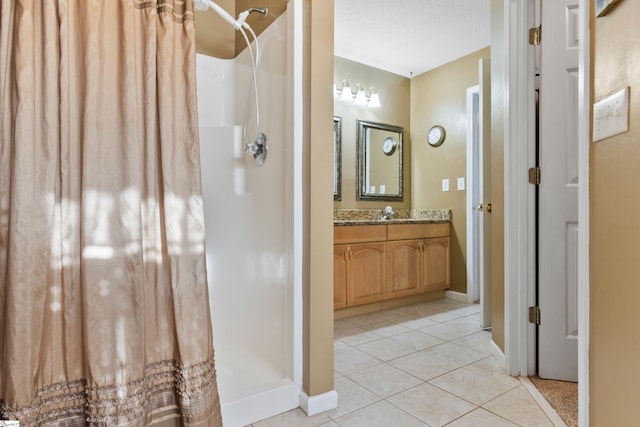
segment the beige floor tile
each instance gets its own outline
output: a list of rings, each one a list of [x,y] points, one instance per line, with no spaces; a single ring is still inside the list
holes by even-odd
[[[482,331],[451,341],[454,343],[477,351],[478,351],[487,355],[491,355],[492,353],[490,343],[491,336],[490,332]]]
[[[477,332],[481,331],[480,322],[470,318],[466,317],[457,318],[443,323],[444,324],[471,331],[473,332]]]
[[[309,417],[305,412],[300,409],[294,409],[296,410],[289,411],[274,417],[252,424],[254,427],[316,427],[332,421],[326,413],[319,414]]]
[[[387,337],[410,331],[411,329],[400,325],[385,321],[380,322],[371,324],[363,327],[367,330],[372,332],[382,337]]]
[[[298,427],[385,426],[437,426],[445,424],[455,427],[483,426],[506,427],[515,425],[532,426],[550,426],[551,423],[517,378],[506,375],[503,368],[491,354],[489,345],[490,333],[478,331],[474,325],[480,322],[479,305],[469,305],[446,299],[336,320],[334,324],[334,386],[338,394],[338,409],[308,418],[300,408],[253,425],[258,426]],[[482,402],[504,389],[508,390],[482,406],[483,410],[470,401]],[[406,351],[411,353],[383,362]],[[460,394],[464,399],[449,392]]]
[[[422,380],[401,370],[387,364],[381,364],[350,374],[349,378],[379,396],[385,398],[415,386],[422,383]]]
[[[437,345],[442,344],[446,341],[440,339],[424,333],[420,331],[412,331],[393,336],[388,339],[398,343],[403,344],[407,346],[415,351],[419,351]]]
[[[449,310],[450,313],[460,316],[466,316],[480,313],[481,308],[480,304],[473,304],[471,305],[464,305],[458,308],[454,308]]]
[[[513,387],[489,377],[484,376],[464,368],[458,369],[431,380],[429,383],[477,405],[481,405],[489,401],[513,388]]]
[[[392,323],[397,324],[417,319],[417,318],[422,317],[415,314],[404,311],[397,309],[382,311],[380,316],[380,320]]]
[[[336,349],[334,348],[334,370],[342,374],[347,374],[358,370],[367,368],[381,363],[381,361],[355,348],[345,345],[345,348]]]
[[[489,356],[471,364],[465,366],[465,368],[482,375],[489,377],[506,384],[515,387],[521,384],[518,378],[507,375],[494,356]]]
[[[517,425],[505,419],[487,411],[481,408],[478,408],[447,425],[447,427],[517,427]]]
[[[390,361],[389,364],[426,381],[456,369],[465,364],[435,357],[429,353],[428,349]]]
[[[334,387],[338,395],[338,407],[328,412],[327,415],[333,419],[366,406],[381,399],[379,396],[363,387],[351,379],[346,377],[341,377],[335,380]]]
[[[350,413],[334,420],[342,427],[425,427],[426,424],[398,408],[385,401],[381,401]]]
[[[422,332],[428,334],[446,341],[450,341],[472,334],[473,332],[466,329],[463,329],[442,323],[435,325],[419,329]]]
[[[417,317],[417,318],[399,323],[399,325],[411,329],[420,329],[425,327],[437,325],[439,323],[434,321],[423,317]]]
[[[428,354],[445,360],[465,365],[475,362],[486,357],[486,354],[474,350],[450,342],[429,348],[423,351]]]
[[[476,406],[468,402],[438,388],[427,383],[423,384],[398,394],[388,399],[393,404],[417,418],[427,423],[429,426],[436,427],[442,426],[463,415],[475,409]]]
[[[356,348],[372,356],[385,362],[403,356],[416,352],[414,349],[401,343],[392,340],[388,338],[378,339],[378,340],[365,343],[357,346]]]
[[[517,424],[529,427],[549,427],[554,426],[537,404],[532,396],[531,396],[522,385],[513,389],[491,401],[483,405],[485,409],[503,417]]]
[[[460,317],[460,316],[447,311],[444,311],[431,315],[425,317],[429,319],[438,322],[446,322],[457,318]]]
[[[380,336],[370,331],[367,331],[358,326],[357,328],[353,328],[345,329],[338,331],[334,331],[334,338],[338,340],[351,346],[354,346],[368,342],[380,339]]]
[[[359,327],[371,323],[370,318],[366,315],[362,315],[360,316],[356,316],[339,319],[334,321],[334,329],[345,328],[350,328]]]

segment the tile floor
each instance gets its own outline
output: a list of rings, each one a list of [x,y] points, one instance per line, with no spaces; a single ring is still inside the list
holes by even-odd
[[[339,401],[338,408],[309,418],[300,408],[252,425],[256,427],[275,426],[281,427],[350,426],[382,427],[409,426],[484,426],[491,427],[514,426],[554,426],[520,380],[503,374],[489,347],[490,333],[479,328],[479,305],[470,305],[447,298],[435,301],[342,319],[335,321],[335,386]]]

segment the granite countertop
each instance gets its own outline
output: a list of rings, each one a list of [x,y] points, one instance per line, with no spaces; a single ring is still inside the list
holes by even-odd
[[[388,219],[382,219],[383,209],[339,209],[334,211],[334,225],[338,226],[357,225],[403,224],[446,223],[451,222],[451,210],[447,209],[401,209],[395,210],[394,215]]]

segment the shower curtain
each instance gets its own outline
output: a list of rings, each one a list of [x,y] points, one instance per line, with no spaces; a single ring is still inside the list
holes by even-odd
[[[193,0],[0,0],[0,419],[20,420],[20,426],[221,426],[215,373],[206,274],[196,102]]]

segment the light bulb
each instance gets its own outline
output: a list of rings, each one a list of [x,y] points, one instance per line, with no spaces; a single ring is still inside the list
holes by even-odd
[[[370,90],[370,97],[368,106],[371,108],[380,108],[381,106],[380,99],[378,93],[376,89],[372,87]]]
[[[366,95],[364,90],[360,84],[357,84],[356,88],[356,96],[354,102],[354,104],[359,105],[366,105],[367,103]]]
[[[354,101],[353,100],[353,96],[348,81],[344,80],[343,79],[342,86],[342,92],[340,98],[341,101],[350,102]]]

